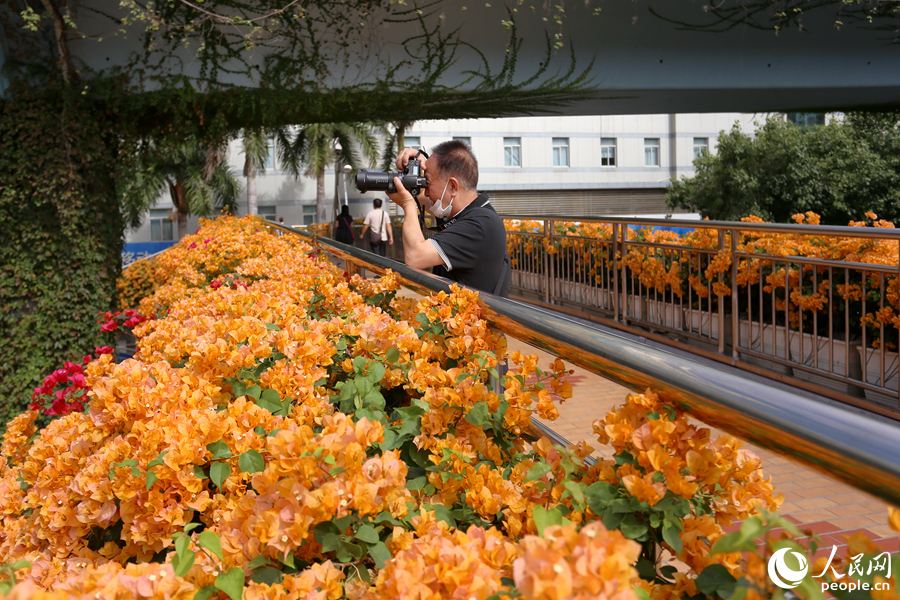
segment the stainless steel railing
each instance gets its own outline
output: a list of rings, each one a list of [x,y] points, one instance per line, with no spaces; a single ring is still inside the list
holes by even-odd
[[[704,422],[757,445],[791,456],[808,465],[894,504],[900,504],[900,437],[897,424],[882,417],[830,403],[822,403],[775,386],[737,376],[667,351],[647,346],[625,337],[586,325],[562,314],[516,300],[509,300],[481,293],[485,314],[491,325],[508,335],[518,338],[635,391],[651,389]],[[394,270],[406,286],[421,293],[448,291],[448,281],[388,259],[327,239],[305,237],[336,258],[377,273]]]
[[[722,361],[791,378],[800,385],[844,399],[866,399],[875,410],[900,411],[898,327],[890,323],[891,314],[900,320],[900,263],[882,264],[792,255],[790,249],[765,247],[778,241],[774,235],[791,244],[832,244],[838,254],[853,259],[854,248],[900,253],[900,231],[877,228],[671,220],[667,219],[581,218],[566,216],[503,216],[521,222],[531,221],[537,226],[529,231],[508,231],[508,245],[514,269],[511,289],[516,296],[550,306],[576,310],[621,324],[658,332],[714,354]],[[636,231],[635,227],[680,227],[706,232],[706,245],[696,246],[670,239],[654,239],[658,234]],[[572,223],[593,226],[593,231],[581,236]],[[861,323],[862,316],[869,315],[868,327]]]

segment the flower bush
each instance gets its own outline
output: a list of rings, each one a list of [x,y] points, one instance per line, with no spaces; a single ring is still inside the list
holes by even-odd
[[[617,257],[628,274],[620,283],[624,291],[643,289],[662,299],[712,311],[719,309],[720,298],[731,296],[733,286],[737,286],[739,310],[749,318],[789,325],[791,329],[816,334],[834,330],[843,335],[845,324],[850,325],[852,338],[861,338],[865,329],[868,345],[896,351],[900,338],[900,280],[895,273],[885,275],[883,290],[880,273],[853,268],[846,269],[788,262],[784,257],[798,257],[896,267],[900,259],[897,242],[869,238],[824,236],[814,232],[799,234],[741,231],[736,243],[737,251],[758,257],[738,259],[736,281],[732,281],[732,234],[726,230],[720,245],[719,230],[699,227],[682,235],[647,227],[628,231],[628,252]],[[610,224],[554,222],[554,237],[546,236],[542,222],[507,222],[507,231],[514,234],[524,232],[540,233],[540,236],[508,235],[508,246],[514,267],[530,265],[532,270],[543,273],[544,255],[565,258],[553,273],[558,279],[572,279],[570,273],[589,273],[596,285],[612,287],[612,278],[620,276],[612,271],[612,229]],[[849,226],[894,229],[894,225],[869,212],[865,222],[851,222]],[[793,216],[798,225],[819,225],[819,217],[812,212]],[[721,302],[726,312],[731,310],[731,300]],[[763,222],[755,217],[745,217],[743,222]],[[766,301],[757,302],[761,290]]]
[[[506,354],[504,338],[486,325],[476,292],[460,289],[419,299],[397,297],[398,281],[392,273],[375,281],[347,275],[309,245],[291,236],[271,236],[256,218],[210,220],[158,259],[157,290],[139,303],[143,314],[159,316],[137,324],[138,354],[118,364],[108,352],[86,361],[77,378],[82,406],[37,429],[35,409],[10,421],[0,449],[0,586],[12,598],[537,598],[680,598],[698,591],[717,598],[755,573],[739,550],[714,552],[722,540],[737,545],[721,529],[737,520],[752,521],[757,510],[777,508],[778,501],[756,458],[728,436],[712,440],[708,429],[692,426],[685,415],[650,392],[629,396],[625,405],[596,424],[599,442],[612,444],[616,458],[591,465],[584,459],[594,450],[584,443],[565,450],[531,434],[530,417],[556,418],[557,404],[573,393],[560,359],[541,370],[535,357],[511,353],[502,394],[487,384]]]

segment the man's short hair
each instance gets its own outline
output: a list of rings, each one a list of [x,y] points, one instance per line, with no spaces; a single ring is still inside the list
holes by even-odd
[[[478,182],[478,167],[477,160],[471,150],[464,142],[457,140],[441,142],[433,148],[428,162],[431,169],[436,165],[438,175],[442,177],[456,177],[464,189],[476,190]]]
[[[373,200],[373,204],[376,209],[379,208],[381,208],[382,204],[382,200],[380,198],[376,198]]]

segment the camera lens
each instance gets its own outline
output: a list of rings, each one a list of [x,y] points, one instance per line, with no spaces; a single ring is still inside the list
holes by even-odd
[[[357,174],[356,181],[356,186],[358,190],[362,192],[373,191],[387,191],[392,193],[396,191],[393,184],[393,179],[398,173],[362,170]]]

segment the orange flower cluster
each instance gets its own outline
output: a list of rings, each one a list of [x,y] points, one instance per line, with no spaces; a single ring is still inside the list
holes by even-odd
[[[708,556],[724,525],[777,503],[756,459],[728,437],[715,440],[650,394],[635,395],[598,425],[602,441],[611,443],[620,460],[587,467],[588,445],[563,450],[529,434],[532,414],[555,419],[558,400],[572,396],[561,359],[542,371],[535,357],[511,354],[502,392],[489,382],[506,359],[505,339],[486,324],[476,292],[460,289],[420,299],[395,297],[399,284],[393,273],[374,281],[348,276],[307,243],[270,233],[255,219],[218,218],[158,258],[156,293],[141,300],[141,310],[162,315],[135,328],[139,348],[135,358],[116,364],[108,353],[87,364],[88,410],[67,414],[36,433],[32,412],[10,422],[0,449],[0,562],[17,568],[13,597],[102,598],[306,598],[634,598],[636,585],[656,599],[693,591],[693,576],[709,565],[722,564],[739,574],[735,555]],[[634,564],[651,546],[667,548],[690,568],[670,583],[640,582]]]
[[[159,284],[156,278],[156,257],[151,257],[135,262],[124,269],[117,283],[117,290],[120,309],[136,309],[142,299],[152,295],[155,291]]]
[[[727,434],[711,440],[709,428],[699,428],[677,409],[660,401],[656,394],[648,391],[643,394],[630,394],[623,405],[593,425],[600,443],[612,445],[618,459],[599,462],[593,469],[598,479],[613,486],[639,502],[646,503],[649,520],[653,508],[664,503],[680,504],[684,507],[679,517],[678,549],[664,536],[658,541],[696,573],[715,563],[723,564],[738,574],[739,554],[710,555],[710,548],[724,533],[723,527],[747,518],[760,508],[773,511],[784,499],[781,495],[776,496],[771,480],[762,475],[760,459],[749,451],[741,448],[742,443]],[[675,586],[663,586],[670,597],[678,597],[683,591],[676,580]],[[678,501],[679,497],[691,503],[685,504]]]

